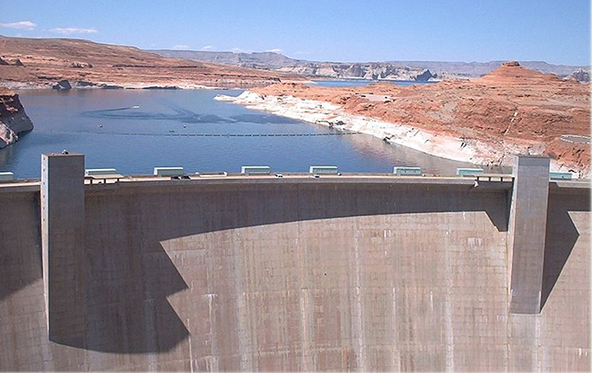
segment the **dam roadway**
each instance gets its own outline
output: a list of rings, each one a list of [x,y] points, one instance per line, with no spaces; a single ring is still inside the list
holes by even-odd
[[[548,180],[548,158],[524,157],[517,159],[513,178],[475,182],[475,178],[401,177],[381,175],[301,176],[257,176],[195,177],[185,181],[140,176],[106,184],[84,183],[84,155],[43,155],[42,180],[0,184],[0,370],[416,370],[590,370],[590,183]]]

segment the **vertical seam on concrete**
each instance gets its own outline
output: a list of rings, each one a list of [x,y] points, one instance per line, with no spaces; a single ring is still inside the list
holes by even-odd
[[[208,369],[213,371],[218,370],[219,361],[217,333],[214,332],[216,325],[214,324],[216,319],[212,315],[212,307],[213,303],[212,300],[215,295],[214,290],[212,285],[214,281],[211,276],[217,272],[212,259],[211,259],[209,254],[210,250],[206,250],[207,272],[206,276],[207,282],[207,288],[208,304],[209,308],[208,312],[209,318],[209,327],[210,325],[209,335],[211,339],[210,354],[210,358],[206,360]],[[188,331],[191,333],[191,330]]]
[[[189,356],[190,368],[190,372],[193,373],[193,360],[192,347],[191,334],[190,329],[191,331],[190,324],[190,318],[187,318],[187,329],[189,330],[188,337],[188,344]],[[210,319],[211,321],[211,316]]]
[[[299,260],[300,300],[301,325],[302,341],[301,359],[302,371],[308,371],[319,370],[314,368],[315,360],[311,350],[310,336],[312,327],[310,313],[310,289],[306,286],[308,273],[307,272],[307,249],[306,244],[301,248],[300,241],[302,226],[300,218],[300,187],[297,185],[296,192],[297,228],[296,248],[297,246],[297,256]]]
[[[363,297],[361,293],[361,258],[359,244],[359,236],[360,232],[357,220],[354,227],[355,231],[354,250],[354,300],[353,305],[355,315],[352,319],[353,324],[351,329],[355,332],[354,339],[356,342],[356,347],[359,364],[357,368],[362,371],[368,371],[367,364],[365,330],[363,323],[364,319],[363,315],[364,311],[363,302]]]
[[[507,268],[505,285],[506,289],[506,307],[503,308],[504,312],[506,334],[505,351],[505,370],[508,371],[510,366],[510,352],[511,332],[510,317],[511,291],[511,279],[513,255],[513,240],[510,233],[513,229],[511,226],[513,219],[512,214],[514,213],[512,208],[511,208],[514,196],[513,189],[515,180],[513,177],[512,182],[512,188],[506,194],[506,204],[510,204],[508,211],[508,218],[506,234],[506,268]]]
[[[445,307],[445,322],[446,344],[445,350],[446,362],[446,371],[454,371],[454,333],[452,321],[452,313],[450,301],[452,286],[450,276],[448,253],[449,245],[449,233],[451,230],[450,222],[448,222],[448,230],[445,236],[444,247],[445,283],[446,287],[444,307]],[[463,219],[465,213],[463,210]]]
[[[234,272],[235,292],[237,300],[238,321],[239,327],[238,334],[238,338],[240,362],[240,369],[243,371],[253,371],[251,354],[253,350],[248,346],[252,346],[252,339],[256,339],[256,330],[250,326],[249,307],[249,303],[247,298],[247,294],[244,290],[244,263],[243,258],[249,255],[248,253],[242,254],[237,244],[237,240],[232,239],[231,243],[233,251],[233,256]],[[247,342],[247,334],[251,336],[251,340]],[[240,237],[236,238],[240,241]],[[245,333],[248,329],[249,333]]]

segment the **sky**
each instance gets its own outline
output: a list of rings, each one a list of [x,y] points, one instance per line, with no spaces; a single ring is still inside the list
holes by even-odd
[[[81,38],[103,43],[135,46],[144,49],[176,49],[247,52],[275,51],[293,58],[320,61],[354,62],[412,60],[482,62],[495,60],[544,61],[555,64],[590,65],[590,0],[356,0],[302,0],[298,1],[268,0],[216,0],[208,1],[140,0],[62,1],[0,0],[0,36]]]

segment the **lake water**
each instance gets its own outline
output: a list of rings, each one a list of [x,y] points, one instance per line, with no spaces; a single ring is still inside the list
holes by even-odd
[[[133,175],[151,174],[155,166],[183,166],[187,172],[210,172],[217,171],[240,172],[241,165],[270,165],[273,172],[307,172],[310,165],[337,165],[342,172],[392,172],[393,166],[421,166],[426,173],[454,175],[456,168],[471,165],[434,157],[399,146],[388,145],[378,138],[359,134],[342,136],[330,128],[249,110],[239,105],[212,100],[217,94],[240,95],[241,90],[74,90],[63,92],[47,90],[22,90],[19,94],[26,111],[36,128],[15,144],[0,151],[0,171],[13,171],[16,178],[40,178],[40,153],[68,151],[85,153],[87,168],[116,168],[120,173]],[[316,136],[284,136],[291,134],[313,134]]]

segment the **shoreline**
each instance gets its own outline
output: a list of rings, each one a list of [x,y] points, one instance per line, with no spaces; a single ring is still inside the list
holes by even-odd
[[[58,91],[73,90],[121,90],[125,89],[132,90],[149,90],[153,89],[172,90],[244,90],[249,89],[244,87],[213,86],[209,86],[194,84],[168,84],[164,85],[158,84],[132,83],[124,83],[120,84],[99,82],[90,84],[86,86],[82,86],[74,84],[69,89],[59,88],[53,88],[57,83],[53,82],[49,83],[8,82],[0,82],[0,86],[2,86],[12,90],[54,90]]]
[[[283,96],[264,95],[247,90],[237,97],[218,95],[213,99],[220,101],[229,102],[242,105],[249,109],[267,112],[276,115],[290,118],[324,126],[342,131],[357,132],[380,138],[386,142],[403,146],[434,156],[455,161],[466,162],[487,167],[513,167],[513,154],[527,154],[526,146],[522,145],[488,142],[475,139],[465,139],[448,135],[434,133],[402,123],[391,123],[382,121],[369,117],[348,114],[341,106],[324,101],[302,99],[292,96]],[[530,152],[536,154],[544,150],[544,144],[534,142],[530,147]],[[566,167],[551,159],[551,171],[567,171]],[[575,178],[582,178],[581,171],[576,173]]]
[[[16,82],[0,81],[0,86],[15,90],[35,90],[39,89],[56,90],[93,90],[97,89],[114,90],[124,89],[139,90],[161,89],[166,90],[241,90],[245,91],[255,87],[259,87],[259,85],[234,86],[232,85],[214,86],[198,84],[183,80],[175,81],[165,84],[155,83],[133,82],[120,83],[92,81],[76,81],[72,82],[66,79],[70,88],[59,87],[63,81],[33,82]],[[308,84],[314,82],[311,80],[295,81],[287,80],[283,83],[303,83]]]

